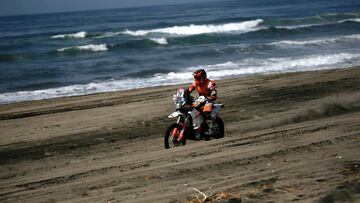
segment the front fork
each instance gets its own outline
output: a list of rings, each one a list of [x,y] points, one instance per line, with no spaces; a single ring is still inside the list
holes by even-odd
[[[187,128],[187,123],[186,125],[188,118],[185,119],[184,122],[181,123],[182,117],[180,116],[178,116],[177,120],[177,124],[181,124],[182,126],[181,125],[181,130],[179,135],[177,139],[178,141],[182,141],[184,136],[184,134]],[[172,133],[172,137],[174,138],[177,134],[178,130],[179,129],[175,128]],[[188,114],[187,116],[189,116]]]
[[[181,116],[178,116],[177,120],[177,124],[179,124],[181,120]]]
[[[182,125],[182,126],[178,139],[178,141],[182,141],[184,136],[185,131],[186,131],[187,126],[184,122]]]

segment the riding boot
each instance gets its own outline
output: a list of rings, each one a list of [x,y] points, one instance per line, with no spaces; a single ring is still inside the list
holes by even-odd
[[[205,136],[203,136],[205,141],[207,141],[211,140],[211,138],[209,134],[208,135],[209,131],[209,127],[206,122],[207,122],[206,119],[210,119],[211,117],[211,112],[203,112],[204,120],[205,118],[204,123],[204,129],[203,133],[204,131],[203,135]]]
[[[204,121],[204,126],[203,137],[205,141],[207,141],[211,140],[210,135],[208,133],[208,129],[209,127],[206,123],[206,121]]]

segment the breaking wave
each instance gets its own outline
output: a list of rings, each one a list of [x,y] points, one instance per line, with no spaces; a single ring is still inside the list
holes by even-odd
[[[157,43],[161,45],[167,45],[168,43],[167,39],[165,38],[150,38],[150,40]]]
[[[220,64],[201,66],[206,69],[210,78],[216,79],[236,77],[254,74],[267,74],[285,72],[291,72],[304,71],[344,67],[356,64],[360,62],[360,54],[342,53],[337,54],[321,55],[311,55],[304,58],[276,58],[262,59],[252,58],[246,59],[236,62],[228,62]],[[189,67],[180,72],[156,73],[149,77],[141,78],[131,78],[117,79],[101,82],[95,82],[48,89],[32,91],[22,91],[10,93],[4,93],[0,94],[0,103],[7,103],[24,101],[29,100],[36,100],[59,97],[81,95],[97,93],[123,90],[157,86],[188,83],[192,81],[191,74],[197,67]]]
[[[88,45],[84,45],[80,46],[70,47],[61,48],[56,51],[60,52],[66,52],[77,51],[81,51],[98,52],[107,51],[108,49],[106,44],[92,44]]]
[[[287,29],[292,30],[300,28],[307,28],[311,27],[318,26],[332,25],[344,23],[349,22],[360,22],[360,18],[356,19],[347,19],[335,22],[325,22],[321,23],[307,24],[296,25],[280,26],[275,26],[276,28],[281,29]]]
[[[352,19],[348,19],[340,21],[339,23],[348,22],[349,21],[356,22],[360,22],[360,18],[354,18]]]
[[[58,39],[71,38],[84,38],[88,35],[87,32],[83,31],[80,32],[67,34],[63,34],[55,35],[50,38],[54,39]]]
[[[127,30],[121,33],[136,36],[144,36],[153,33],[158,33],[176,35],[196,35],[200,34],[219,33],[226,33],[230,32],[243,33],[254,31],[260,29],[258,25],[264,21],[262,19],[258,19],[254,20],[236,23],[231,23],[215,25],[195,25],[193,24],[185,26],[177,26],[148,30],[143,30],[133,31]]]
[[[360,62],[360,54],[342,53],[337,54],[323,55],[313,55],[302,58],[295,59],[290,57],[282,58],[256,59],[254,58],[246,59],[237,63],[229,62],[222,64],[204,66],[208,71],[208,75],[213,78],[220,78],[236,76],[256,74],[265,74],[287,72],[297,72],[314,70],[327,69],[338,67],[348,67],[349,65],[353,65]]]
[[[313,45],[319,45],[335,43],[339,43],[356,40],[360,40],[360,34],[356,34],[356,35],[343,36],[339,37],[329,38],[316,39],[310,40],[286,40],[275,42],[269,43],[269,45],[273,45],[284,46],[286,47],[296,45],[294,46]]]

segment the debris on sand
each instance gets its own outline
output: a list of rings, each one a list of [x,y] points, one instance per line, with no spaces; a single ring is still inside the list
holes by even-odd
[[[199,193],[204,197],[201,199],[197,196],[193,198],[192,198],[188,201],[185,203],[211,203],[215,202],[228,203],[238,203],[242,202],[242,199],[240,197],[236,197],[227,192],[221,192],[212,194],[208,196],[204,193],[195,188],[191,188],[194,190]]]

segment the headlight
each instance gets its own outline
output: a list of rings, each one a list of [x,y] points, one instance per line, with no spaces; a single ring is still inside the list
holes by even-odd
[[[176,106],[176,108],[180,108],[186,103],[185,98],[181,97],[177,97],[176,100],[174,97],[174,102]]]
[[[185,105],[186,101],[185,98],[182,98],[182,106]]]

